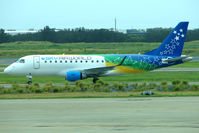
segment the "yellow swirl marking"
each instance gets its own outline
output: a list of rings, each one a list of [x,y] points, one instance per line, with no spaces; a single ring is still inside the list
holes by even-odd
[[[106,61],[106,66],[112,66],[117,65],[112,63],[107,62]]]
[[[112,71],[114,71],[124,73],[139,73],[146,72],[146,70],[139,70],[125,66],[117,66],[115,70]],[[117,65],[112,63],[107,62],[106,61],[106,66],[110,66]]]
[[[115,71],[125,73],[138,73],[147,72],[144,70],[139,70],[135,69],[125,66],[119,66],[115,68],[117,69],[113,71]]]

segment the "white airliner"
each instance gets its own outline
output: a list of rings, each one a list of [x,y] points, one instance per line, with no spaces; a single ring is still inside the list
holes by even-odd
[[[71,81],[75,81],[88,78],[93,78],[94,84],[98,79],[98,77],[108,76],[137,73],[149,71],[160,68],[180,64],[192,60],[192,57],[184,56],[181,55],[188,26],[188,22],[180,22],[172,31],[168,36],[162,43],[158,48],[146,53],[142,54],[115,54],[93,55],[31,55],[23,57],[9,66],[4,70],[4,73],[16,75],[23,75],[29,78],[28,84],[32,83],[32,76],[36,76],[39,75],[44,76],[48,76],[52,75],[65,77],[66,80]]]

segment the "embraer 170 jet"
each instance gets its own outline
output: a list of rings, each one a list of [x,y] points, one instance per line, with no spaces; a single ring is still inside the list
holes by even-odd
[[[6,68],[4,72],[8,74],[19,75],[23,75],[29,78],[28,84],[32,83],[32,76],[42,75],[43,76],[48,76],[52,75],[57,76],[63,76],[66,80],[71,81],[75,81],[88,78],[93,78],[94,84],[98,79],[98,77],[118,75],[127,74],[131,74],[144,72],[151,71],[155,69],[166,67],[183,63],[192,60],[192,57],[185,56],[181,55],[188,26],[188,22],[180,22],[171,32],[158,48],[146,53],[142,54],[114,54],[92,55],[31,55],[23,57]]]

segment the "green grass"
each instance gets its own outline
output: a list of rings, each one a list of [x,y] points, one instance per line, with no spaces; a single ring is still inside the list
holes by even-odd
[[[22,56],[34,54],[133,54],[144,53],[158,47],[160,43],[153,43],[135,42],[131,42],[111,43],[56,43],[44,42],[31,41],[27,42],[22,42],[2,43],[0,45],[0,58],[20,57]],[[199,55],[199,41],[194,41],[190,42],[185,42],[185,44],[184,49],[182,54],[193,55]]]
[[[189,91],[171,92],[158,92],[154,91],[155,95],[149,96],[144,96],[139,92],[79,92],[55,93],[50,93],[34,94],[36,93],[28,94],[2,94],[0,95],[0,99],[49,99],[66,98],[121,98],[138,97],[168,97],[185,96],[199,96],[199,91]]]
[[[173,66],[170,67],[183,68],[199,68],[199,62],[187,62],[185,63]]]
[[[0,67],[4,68],[8,66],[9,65],[0,65]]]
[[[145,72],[147,73],[143,73],[128,75],[121,76],[105,77],[101,77],[102,80],[108,82],[144,82],[151,81],[155,82],[168,81],[172,81],[176,79],[181,80],[185,80],[194,82],[198,82],[199,80],[199,72]],[[0,83],[26,83],[27,81],[26,77],[24,76],[15,76],[4,74],[0,74]],[[37,76],[33,77],[33,82],[42,83],[52,82],[57,83],[63,83],[65,82],[64,77],[48,76]],[[92,83],[92,81],[91,77],[90,79],[86,79],[83,81],[88,82]]]
[[[0,74],[0,83],[25,83],[27,82],[27,78],[24,76],[26,75],[22,76],[17,76],[4,74]],[[49,76],[35,76],[34,78],[33,76],[33,81],[39,83],[44,83],[52,81],[51,82],[59,83],[63,83],[65,81],[63,77]]]
[[[114,82],[140,82],[155,81],[153,82],[159,81],[157,82],[166,81],[172,81],[176,79],[180,80],[195,81],[199,81],[199,72],[147,72],[145,73],[141,73],[132,75],[128,75],[113,77],[107,77],[101,78],[105,81]]]
[[[0,58],[8,58],[13,57],[17,58],[23,56],[33,54],[132,54],[143,53],[151,50],[158,47],[159,43],[144,43],[140,42],[116,43],[61,43],[39,42],[15,42],[11,43],[0,43]],[[199,72],[148,72],[144,73],[130,75],[110,77],[101,77],[100,79],[110,83],[119,82],[151,82],[149,81],[158,82],[165,81],[182,80],[198,82],[199,80]],[[94,92],[74,92],[72,93],[55,93],[33,94],[8,94],[0,95],[0,99],[5,99],[44,98],[89,98],[112,97],[142,97],[139,92],[118,92],[114,93]],[[26,76],[13,76],[5,74],[0,74],[0,83],[26,83],[27,81]],[[191,42],[186,42],[184,47],[183,54],[192,55],[199,55],[199,41],[193,41]],[[35,76],[33,78],[33,82],[42,83],[52,82],[55,83],[65,83],[64,77],[48,76],[49,77]],[[159,96],[199,96],[199,92],[155,92],[154,97]],[[187,63],[181,64],[171,67],[192,68],[198,68],[199,62],[191,62]],[[92,83],[92,79],[86,79],[85,82]],[[1,67],[7,67],[5,66],[0,66]]]

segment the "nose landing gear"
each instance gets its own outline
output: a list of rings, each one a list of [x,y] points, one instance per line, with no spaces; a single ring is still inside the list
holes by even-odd
[[[29,85],[32,84],[32,77],[31,73],[30,73],[26,75],[26,79],[27,77],[28,79],[27,85],[28,83]]]
[[[94,85],[99,79],[98,77],[94,77],[93,80]]]

